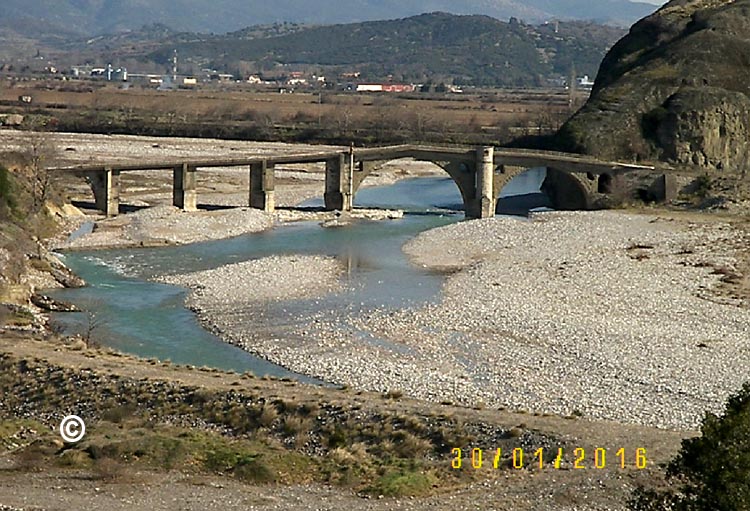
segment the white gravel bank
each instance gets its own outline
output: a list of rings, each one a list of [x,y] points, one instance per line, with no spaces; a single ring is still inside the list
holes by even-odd
[[[254,331],[260,327],[256,321],[266,303],[281,300],[297,300],[322,296],[340,290],[342,286],[340,279],[344,269],[335,258],[319,256],[288,255],[284,256],[273,256],[224,266],[214,269],[181,275],[160,277],[159,281],[192,289],[185,303],[212,329],[223,334],[228,340],[241,345],[245,331]]]
[[[732,226],[716,223],[700,225],[616,212],[543,214],[531,222],[506,218],[464,222],[424,233],[405,248],[429,266],[459,266],[478,261],[446,279],[441,302],[418,310],[374,311],[342,319],[344,326],[325,311],[310,319],[306,327],[263,340],[237,324],[225,335],[276,362],[297,371],[360,388],[375,390],[400,389],[413,396],[430,400],[564,414],[581,413],[586,416],[661,427],[693,429],[707,410],[720,411],[727,396],[750,378],[750,311],[713,292],[723,273],[733,270],[733,252],[748,244]],[[218,322],[210,311],[204,311],[212,323]]]
[[[232,237],[265,230],[271,228],[273,223],[272,217],[259,210],[247,208],[236,208],[223,210],[187,212],[172,206],[157,206],[145,208],[134,213],[96,222],[93,232],[74,239],[61,242],[55,247],[59,249],[88,249],[117,247],[148,246],[174,244],[185,244]]]
[[[720,410],[727,395],[750,379],[750,313],[730,298],[719,298],[713,291],[723,272],[734,270],[733,252],[749,245],[739,232],[725,224],[696,225],[616,212],[542,214],[531,222],[502,218],[458,224],[425,233],[406,246],[406,251],[430,266],[451,266],[452,259],[460,265],[479,258],[480,262],[450,277],[444,287],[444,297],[440,305],[394,316],[380,315],[362,324],[419,350],[420,358],[425,356],[466,380],[456,397],[467,402],[473,397],[496,405],[567,414],[577,410],[588,416],[674,428],[695,427],[705,410]]]

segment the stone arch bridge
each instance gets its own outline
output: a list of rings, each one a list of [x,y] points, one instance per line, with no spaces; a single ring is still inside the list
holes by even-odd
[[[200,168],[234,167],[248,167],[250,176],[249,207],[274,211],[275,165],[325,162],[325,207],[329,210],[351,210],[355,194],[368,175],[389,161],[406,158],[432,162],[444,169],[460,190],[467,218],[485,218],[494,216],[497,200],[501,190],[512,178],[531,168],[546,167],[548,172],[543,187],[557,209],[591,209],[597,196],[612,193],[614,184],[622,174],[635,171],[656,172],[654,167],[614,162],[607,162],[575,154],[531,150],[499,149],[492,147],[466,148],[402,145],[398,146],[319,152],[296,155],[262,156],[241,159],[196,161],[170,161],[117,164],[106,164],[59,168],[53,171],[68,173],[86,178],[92,187],[97,207],[110,217],[119,213],[120,177],[123,172],[142,170],[164,170],[173,172],[173,205],[188,210],[195,210],[197,206],[196,174]],[[662,198],[668,199],[673,192],[670,175],[653,175],[661,182]]]

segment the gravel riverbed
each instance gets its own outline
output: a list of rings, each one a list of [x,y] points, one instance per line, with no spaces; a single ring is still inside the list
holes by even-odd
[[[456,224],[423,233],[404,247],[415,263],[436,269],[451,268],[438,303],[415,309],[359,311],[353,314],[324,310],[290,328],[252,330],[253,314],[247,307],[248,300],[273,299],[262,290],[236,295],[237,283],[244,283],[246,269],[236,265],[201,274],[201,289],[188,302],[206,322],[218,328],[224,337],[292,370],[358,388],[380,391],[397,389],[415,397],[436,401],[562,414],[573,414],[666,428],[695,429],[705,410],[720,411],[727,396],[750,378],[750,311],[740,306],[741,299],[716,293],[721,280],[736,274],[735,253],[746,248],[749,240],[732,225],[717,222],[697,223],[617,212],[543,213],[528,221],[505,217]],[[338,281],[336,271],[322,271],[318,263],[297,265],[286,283],[305,289],[305,281]],[[191,278],[178,277],[174,282],[196,286]]]

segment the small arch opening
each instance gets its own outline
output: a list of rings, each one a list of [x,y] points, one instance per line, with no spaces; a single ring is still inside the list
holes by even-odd
[[[599,176],[597,186],[597,192],[603,194],[611,194],[613,190],[613,179],[610,174],[604,173]]]
[[[548,168],[547,176],[542,186],[542,190],[546,192],[551,198],[554,209],[563,210],[587,210],[589,207],[589,199],[588,194],[582,183],[572,175],[570,173],[553,168]]]

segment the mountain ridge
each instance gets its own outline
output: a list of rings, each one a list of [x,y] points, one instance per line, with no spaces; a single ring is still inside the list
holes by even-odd
[[[433,80],[480,86],[540,86],[550,77],[567,76],[574,67],[578,72],[594,74],[606,50],[624,34],[622,29],[578,21],[543,25],[530,25],[518,21],[504,22],[488,16],[472,15],[460,16],[438,12],[401,19],[310,27],[279,36],[244,39],[236,34],[229,36],[206,36],[201,40],[162,44],[161,48],[141,57],[167,67],[176,49],[184,66],[230,70],[243,68],[246,72],[282,71],[292,66],[314,69],[326,75],[357,71],[363,80],[381,80],[388,79],[418,83]]]
[[[135,29],[145,24],[162,23],[176,30],[209,33],[225,33],[241,29],[247,26],[286,21],[319,24],[347,23],[385,19],[403,18],[427,12],[441,11],[456,14],[482,14],[505,20],[514,17],[530,22],[541,22],[556,19],[585,19],[629,25],[657,9],[654,5],[626,0],[599,0],[594,3],[587,0],[531,0],[524,2],[515,0],[420,0],[406,3],[399,0],[354,0],[343,6],[336,0],[319,0],[314,3],[297,0],[277,0],[271,3],[261,0],[130,0],[3,0],[0,10],[0,22],[11,23],[21,18],[36,19],[42,23],[56,26],[63,30],[92,35]]]

